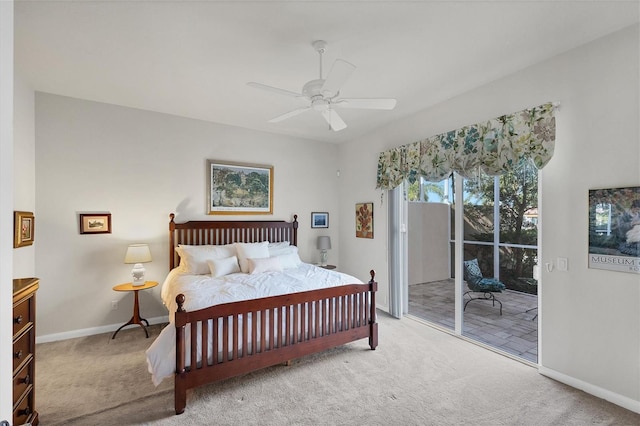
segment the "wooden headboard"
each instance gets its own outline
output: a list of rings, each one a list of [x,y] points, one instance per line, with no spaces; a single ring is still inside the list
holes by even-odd
[[[179,264],[179,257],[175,250],[179,244],[190,245],[221,245],[239,242],[260,242],[264,241],[275,242],[289,241],[291,245],[297,245],[298,216],[294,214],[292,222],[280,221],[191,221],[180,223],[174,223],[175,214],[171,212],[169,227],[170,241],[169,248],[170,270]]]

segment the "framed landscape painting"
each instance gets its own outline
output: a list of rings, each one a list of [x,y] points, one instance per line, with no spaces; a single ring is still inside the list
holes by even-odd
[[[640,186],[632,187],[597,189],[589,190],[589,259],[588,264],[589,268],[640,274]]]
[[[98,213],[96,214],[79,214],[80,230],[80,234],[104,234],[111,233],[111,213]]]
[[[311,215],[311,227],[314,228],[328,228],[329,226],[329,216],[328,212],[312,212]]]
[[[225,214],[229,215],[244,214],[273,214],[273,166],[227,162],[208,160],[208,214]]]

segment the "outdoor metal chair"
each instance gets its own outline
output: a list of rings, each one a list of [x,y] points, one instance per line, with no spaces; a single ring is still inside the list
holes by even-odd
[[[500,304],[500,315],[502,315],[502,302],[495,297],[494,293],[500,293],[506,288],[503,283],[494,278],[485,278],[480,269],[477,259],[471,259],[473,260],[464,261],[464,278],[467,284],[469,290],[464,293],[463,297],[468,295],[469,299],[464,305],[463,310],[464,311],[469,303],[474,300],[491,300],[494,307],[496,302]],[[474,294],[482,294],[482,297],[473,297]]]

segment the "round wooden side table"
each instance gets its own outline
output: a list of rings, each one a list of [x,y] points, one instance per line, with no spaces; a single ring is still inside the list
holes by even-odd
[[[330,270],[336,269],[336,267],[337,266],[333,265],[327,264],[329,265],[323,265],[325,266],[319,265],[320,267],[325,269]]]
[[[147,339],[149,336],[145,323],[148,328],[149,324],[146,319],[140,317],[138,291],[149,289],[157,286],[159,282],[151,281],[146,281],[144,285],[134,286],[130,283],[119,284],[113,287],[113,291],[129,292],[134,291],[134,299],[133,316],[129,321],[118,328],[113,334],[112,339],[114,339],[119,331],[123,328],[129,325],[140,325],[145,332]]]

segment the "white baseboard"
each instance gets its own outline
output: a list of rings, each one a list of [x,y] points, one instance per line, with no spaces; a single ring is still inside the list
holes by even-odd
[[[112,325],[107,325],[76,330],[71,331],[40,336],[36,336],[36,344],[70,339],[80,337],[81,337],[112,332],[118,329],[123,324],[110,324]],[[164,316],[147,319],[150,325],[156,324],[167,323],[169,322],[168,316]]]
[[[540,374],[548,377],[573,387],[600,398],[627,409],[640,414],[640,402],[616,393],[583,381],[545,367],[539,366],[538,370]]]

